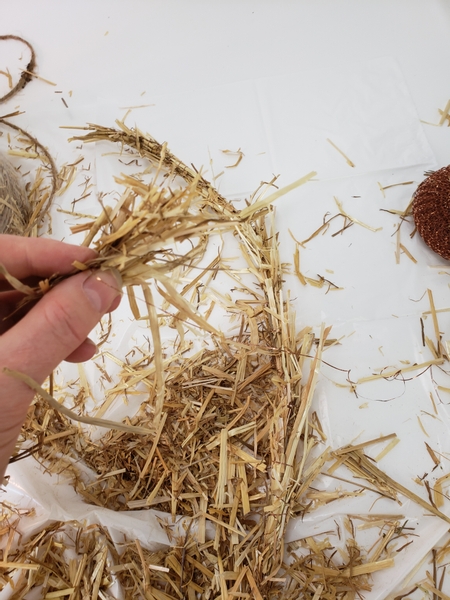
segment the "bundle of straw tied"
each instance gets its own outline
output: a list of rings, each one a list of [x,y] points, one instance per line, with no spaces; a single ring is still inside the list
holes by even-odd
[[[117,511],[155,509],[172,545],[154,552],[132,538],[113,543],[109,532],[97,524],[55,522],[27,538],[18,537],[19,521],[33,515],[4,503],[0,535],[6,541],[0,553],[0,590],[9,590],[11,599],[28,598],[31,590],[40,590],[41,598],[98,599],[115,598],[159,600],[198,599],[352,599],[371,589],[371,573],[394,565],[390,541],[405,535],[398,521],[380,516],[374,525],[380,533],[369,553],[357,545],[352,524],[338,552],[326,535],[285,544],[285,533],[289,521],[341,496],[364,493],[364,484],[355,492],[331,491],[326,498],[310,486],[332,458],[349,469],[380,495],[393,500],[406,491],[379,471],[358,446],[331,452],[318,417],[310,408],[329,329],[297,331],[283,276],[288,267],[280,262],[272,201],[316,175],[312,172],[287,188],[276,190],[275,181],[262,185],[239,211],[193,168],[189,168],[151,137],[118,121],[117,129],[91,125],[77,139],[85,143],[107,141],[133,158],[140,157],[142,172],[116,177],[121,197],[110,205],[101,204],[98,217],[73,226],[73,232],[85,232],[84,244],[97,249],[99,258],[87,264],[74,263],[74,270],[113,268],[120,270],[134,317],[147,322],[152,341],[147,350],[131,353],[125,361],[109,356],[120,366],[120,380],[113,385],[105,367],[101,375],[107,389],[102,407],[91,417],[86,414],[85,399],[89,395],[80,378],[68,396],[51,381],[45,390],[25,378],[36,391],[15,460],[30,452],[48,470],[68,479],[85,502]],[[116,402],[122,402],[137,389],[145,391],[145,399],[135,415],[118,424],[101,417]],[[237,267],[215,250],[227,236],[232,236],[239,251]],[[36,300],[60,281],[56,275],[33,290],[10,278],[10,282]],[[228,290],[210,292],[218,273],[230,282]],[[74,165],[59,174],[56,187],[67,187]],[[170,348],[161,335],[162,327],[172,328],[176,336]],[[228,321],[212,324],[215,310],[225,311]],[[50,190],[33,215],[35,221],[47,205]],[[79,422],[104,428],[100,436]],[[422,500],[422,505],[442,518],[446,516]]]

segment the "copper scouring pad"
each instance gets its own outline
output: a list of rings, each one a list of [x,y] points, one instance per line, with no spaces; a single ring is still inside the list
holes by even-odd
[[[445,259],[450,260],[450,165],[432,173],[419,185],[414,195],[412,208],[414,220],[418,231],[426,244],[434,251]]]

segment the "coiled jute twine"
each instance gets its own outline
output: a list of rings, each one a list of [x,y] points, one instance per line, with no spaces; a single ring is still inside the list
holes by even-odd
[[[22,113],[16,111],[0,117],[0,125],[12,130],[24,138],[26,138],[35,149],[51,178],[50,192],[39,207],[33,206],[28,197],[22,175],[0,151],[0,233],[19,235],[29,235],[34,224],[39,224],[52,202],[57,186],[57,171],[53,160],[47,149],[34,137],[20,127],[5,119],[9,117],[14,117]],[[22,71],[19,79],[9,92],[0,98],[0,104],[9,100],[25,87],[30,80],[35,76],[36,60],[34,49],[28,41],[18,36],[12,35],[1,35],[0,42],[13,42],[23,44],[31,54],[26,68]]]

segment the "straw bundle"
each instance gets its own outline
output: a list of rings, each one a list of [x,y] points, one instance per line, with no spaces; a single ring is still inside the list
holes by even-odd
[[[310,174],[266,198],[258,200],[242,211],[238,211],[197,171],[185,165],[169,151],[165,144],[160,144],[149,135],[128,127],[121,121],[117,121],[119,129],[108,128],[95,125],[88,126],[89,134],[71,138],[88,143],[107,140],[132,150],[149,161],[155,169],[154,178],[149,184],[144,183],[142,177],[123,176],[115,178],[117,183],[126,187],[115,207],[104,207],[97,219],[71,228],[73,233],[88,231],[83,245],[92,246],[98,251],[100,257],[83,265],[75,264],[75,270],[90,268],[116,268],[121,274],[125,286],[141,285],[152,279],[167,283],[165,275],[179,266],[187,267],[197,263],[203,257],[208,236],[219,229],[233,229],[240,223],[266,214],[268,206],[278,197],[306,182],[316,174]],[[194,246],[180,257],[174,254],[173,245],[187,240]],[[180,177],[186,184],[174,191],[169,185]],[[57,279],[49,281],[49,286],[57,284]],[[202,324],[208,331],[209,327],[202,320]]]

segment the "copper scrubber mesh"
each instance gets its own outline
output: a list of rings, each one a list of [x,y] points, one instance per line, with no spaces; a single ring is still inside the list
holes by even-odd
[[[427,245],[434,251],[444,258],[450,261],[450,165],[430,174],[418,187],[414,195],[414,200],[412,209],[416,226],[419,233]]]

